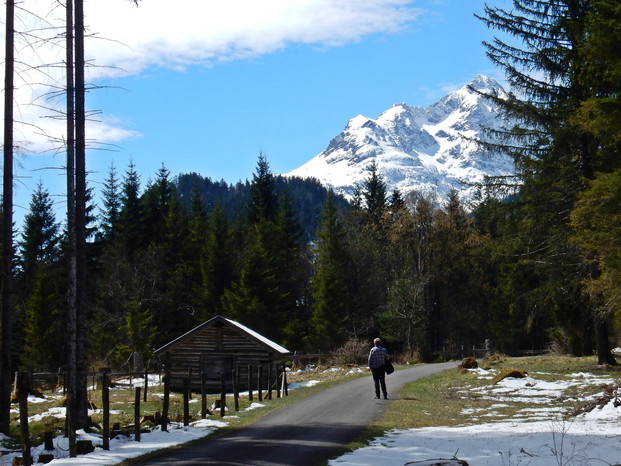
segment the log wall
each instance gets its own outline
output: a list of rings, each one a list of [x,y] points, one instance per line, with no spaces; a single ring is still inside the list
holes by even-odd
[[[281,354],[268,352],[261,344],[246,335],[226,326],[216,325],[204,328],[168,349],[161,359],[171,376],[171,389],[176,390],[183,387],[183,380],[190,372],[191,390],[199,391],[201,384],[201,374],[204,370],[206,375],[207,391],[212,392],[219,392],[221,387],[220,373],[224,371],[226,375],[227,390],[232,390],[232,369],[238,367],[239,379],[239,391],[248,391],[248,366],[253,366],[252,387],[256,391],[258,382],[257,378],[258,366],[262,364],[264,376],[262,382],[262,388],[267,389],[268,368],[269,363],[282,363],[285,357]]]

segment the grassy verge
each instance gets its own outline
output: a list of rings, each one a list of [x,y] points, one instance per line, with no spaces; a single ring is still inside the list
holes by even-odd
[[[491,380],[482,378],[473,373],[459,374],[457,370],[450,370],[419,380],[408,385],[403,388],[398,399],[391,402],[387,411],[382,418],[366,428],[363,432],[347,449],[352,450],[368,445],[370,441],[393,429],[404,429],[440,426],[453,426],[470,424],[480,422],[472,413],[487,413],[487,420],[509,419],[531,405],[528,401],[521,398],[503,402],[501,406],[493,397],[486,396],[486,392],[492,385]],[[515,369],[534,375],[537,380],[548,382],[568,380],[575,377],[576,373],[587,372],[616,379],[621,377],[620,368],[597,366],[594,357],[579,358],[560,356],[546,356],[530,358],[502,358],[481,364],[482,368],[493,369],[497,373],[507,369]],[[567,414],[584,404],[591,396],[601,394],[603,389],[601,383],[593,383],[571,388],[546,406],[551,409],[556,409]]]

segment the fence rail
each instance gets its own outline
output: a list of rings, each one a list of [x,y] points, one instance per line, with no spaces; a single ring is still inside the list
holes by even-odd
[[[167,431],[169,422],[170,396],[170,371],[137,371],[114,372],[106,368],[99,371],[89,371],[87,377],[94,379],[89,391],[101,390],[103,422],[102,431],[102,447],[109,450],[110,431],[110,400],[109,391],[114,385],[134,388],[134,417],[133,433],[135,441],[140,442],[141,399],[146,403],[150,377],[158,376],[158,385],[164,385],[164,395],[161,400],[162,408],[160,417],[157,421],[163,431]],[[60,370],[56,372],[16,372],[15,377],[15,392],[19,405],[22,446],[22,464],[32,464],[30,453],[30,441],[28,429],[28,410],[27,395],[47,380],[52,379],[56,381],[54,385],[58,390],[61,386],[65,394],[66,371]],[[255,393],[262,402],[264,398],[272,400],[274,390],[277,398],[288,395],[287,381],[284,364],[275,365],[271,363],[248,368],[249,380],[248,398],[251,403]],[[221,373],[221,389],[218,396],[220,416],[224,416],[228,397],[225,388],[225,379],[233,379],[233,399],[235,412],[239,410],[239,368],[237,365],[230,374]],[[183,425],[188,426],[190,421],[189,404],[192,394],[188,376],[183,383]],[[206,386],[203,382],[201,386],[201,416],[203,420],[208,415]],[[70,436],[68,423],[65,424],[65,435]],[[264,369],[267,376],[267,384],[262,378]],[[254,382],[249,377],[254,374],[259,374]],[[205,380],[205,373],[201,373],[201,378]],[[256,389],[250,386],[251,382],[256,385]],[[126,383],[121,381],[129,379]]]

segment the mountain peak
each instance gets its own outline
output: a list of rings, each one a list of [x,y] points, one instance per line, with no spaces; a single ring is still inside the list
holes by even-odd
[[[363,182],[368,175],[367,167],[374,162],[385,181],[389,191],[397,189],[405,195],[412,191],[436,195],[441,201],[446,198],[451,189],[457,189],[461,198],[468,202],[474,194],[474,185],[489,175],[507,175],[514,172],[513,161],[507,156],[491,155],[485,152],[474,142],[484,127],[496,127],[500,121],[498,109],[472,89],[480,91],[503,91],[497,81],[484,75],[477,75],[469,84],[426,107],[410,106],[405,103],[394,104],[376,119],[359,115],[349,121],[343,132],[333,138],[323,152],[285,176],[313,177],[346,196],[352,196],[357,185]]]
[[[490,77],[483,75],[479,74],[468,84],[464,87],[468,87],[480,91],[499,89],[502,89],[502,86],[494,79]]]

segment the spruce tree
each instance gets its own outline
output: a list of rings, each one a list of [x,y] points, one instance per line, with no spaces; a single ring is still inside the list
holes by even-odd
[[[280,207],[277,222],[277,229],[279,246],[277,246],[278,258],[281,265],[279,274],[280,286],[286,296],[284,305],[283,342],[287,347],[300,347],[303,341],[307,308],[306,306],[308,274],[309,270],[307,257],[304,253],[306,249],[303,243],[303,233],[298,214],[295,210],[287,188],[280,194]]]
[[[26,287],[24,291],[28,293],[40,264],[49,264],[59,259],[59,226],[56,221],[53,209],[53,202],[50,198],[48,191],[43,188],[42,182],[39,182],[35,191],[31,197],[30,209],[24,218],[22,239],[18,242],[20,250],[20,261],[22,281],[22,287]]]
[[[379,172],[376,162],[373,162],[368,168],[368,175],[363,182],[362,187],[362,193],[365,203],[367,217],[369,222],[377,224],[379,223],[386,207],[387,201],[386,184]]]
[[[222,307],[226,314],[235,319],[272,339],[277,340],[281,337],[281,330],[284,324],[285,308],[287,300],[286,291],[281,288],[279,263],[274,250],[273,226],[266,222],[259,222],[253,226],[249,241],[246,246],[239,278],[232,284],[231,288],[224,291],[222,298]]]
[[[322,350],[334,350],[346,340],[352,325],[349,321],[352,314],[351,306],[353,302],[350,285],[350,257],[347,249],[346,234],[343,221],[336,208],[333,191],[329,191],[324,205],[324,209],[321,215],[321,222],[317,237],[315,268],[312,284],[312,311],[308,341],[309,347]]]
[[[200,314],[201,319],[205,320],[223,312],[221,300],[225,290],[229,288],[234,277],[233,266],[233,255],[231,251],[230,226],[221,203],[217,203],[209,215],[205,241],[201,253],[202,301],[203,305]]]
[[[47,267],[40,267],[34,279],[32,286],[32,291],[28,297],[26,309],[26,320],[24,332],[24,346],[20,354],[20,360],[22,369],[39,372],[54,371],[63,364],[64,358],[63,352],[64,348],[65,322],[64,314],[65,298],[62,285],[59,281],[59,268],[54,271]]]
[[[388,210],[386,194],[386,184],[379,171],[376,163],[372,163],[368,169],[368,174],[360,186],[360,197],[365,201],[356,208],[352,209],[347,217],[348,227],[348,247],[351,257],[351,272],[353,284],[352,296],[355,301],[349,321],[349,332],[352,337],[366,339],[377,333],[378,324],[377,319],[386,301],[386,296],[391,271],[387,259],[387,226],[390,221],[390,214]]]
[[[618,260],[618,234],[617,230],[619,198],[621,194],[618,189],[619,175],[621,168],[621,124],[621,52],[618,47],[621,40],[621,4],[612,0],[592,0],[586,15],[587,35],[580,49],[581,66],[578,77],[580,83],[589,91],[571,122],[597,139],[597,160],[595,176],[588,183],[587,189],[581,192],[571,216],[577,243],[581,248],[587,274],[585,281],[587,291],[592,300],[599,303],[596,319],[606,322],[617,318],[619,307],[616,281],[621,265]],[[605,328],[597,327],[601,333],[600,341],[607,340]],[[599,362],[613,363],[614,359],[609,355],[607,359]]]
[[[601,319],[606,319],[617,314],[621,304],[621,297],[618,284],[621,277],[621,231],[620,227],[621,197],[621,167],[610,173],[601,173],[590,183],[589,188],[581,193],[571,214],[572,224],[575,230],[574,239],[581,247],[585,266],[589,272],[584,279],[586,290],[592,300],[602,303],[599,309]]]
[[[279,260],[283,246],[278,225],[279,211],[280,207],[274,179],[264,155],[260,153],[256,171],[253,175],[246,211],[243,250],[240,262],[241,266],[238,278],[229,289],[224,292],[222,302],[223,310],[246,324],[275,339],[280,338],[282,327],[286,324],[287,308],[289,301],[289,291],[283,287],[283,271]]]
[[[111,239],[120,217],[122,203],[120,193],[120,185],[114,164],[111,162],[107,177],[104,181],[102,193],[102,197],[103,207],[100,211],[100,224],[99,228],[102,239]]]
[[[132,258],[137,252],[145,246],[146,241],[144,237],[144,207],[141,201],[140,194],[140,178],[136,170],[134,163],[130,162],[123,179],[121,197],[122,206],[118,223],[118,242],[114,242],[119,245],[128,258]]]
[[[176,194],[174,185],[169,178],[170,174],[169,170],[162,164],[157,173],[155,180],[149,183],[142,197],[142,201],[144,206],[145,225],[148,229],[145,238],[145,245],[155,242],[161,243],[166,226],[166,219],[169,213],[169,207],[172,196]]]
[[[60,262],[60,247],[59,226],[56,222],[53,210],[53,202],[40,181],[31,198],[29,214],[25,215],[22,238],[19,242],[20,250],[19,258],[21,272],[17,278],[19,295],[25,307],[24,347],[20,358],[22,366],[29,369],[42,371],[56,369],[62,361],[61,349],[64,332],[64,316],[62,311],[65,307]]]
[[[536,0],[514,0],[512,11],[486,6],[483,20],[487,25],[508,35],[511,39],[503,41],[500,37],[485,43],[488,55],[495,64],[502,68],[516,93],[507,97],[491,96],[517,124],[498,135],[503,138],[495,147],[513,154],[521,181],[520,199],[524,221],[517,232],[522,242],[523,250],[520,259],[524,266],[530,265],[531,277],[538,276],[537,280],[530,279],[529,294],[519,293],[516,297],[529,296],[524,302],[531,317],[541,322],[537,315],[542,306],[551,311],[559,328],[566,332],[573,328],[584,328],[582,310],[587,303],[596,328],[599,362],[615,363],[606,336],[605,322],[597,316],[599,303],[587,299],[581,288],[583,269],[580,264],[580,251],[569,240],[571,233],[568,214],[572,209],[577,195],[585,186],[584,180],[592,178],[599,163],[596,138],[571,120],[590,91],[580,82],[581,48],[588,34],[586,18],[591,2],[584,0],[558,0],[547,2]],[[573,352],[583,345],[573,345]],[[517,275],[512,282],[517,285]],[[574,333],[571,338],[580,337]],[[525,324],[528,328],[530,317]]]
[[[262,221],[275,221],[279,212],[278,197],[275,188],[275,182],[273,174],[272,174],[265,154],[260,153],[256,169],[250,187],[249,199],[247,205],[247,214],[248,222],[252,224]]]

